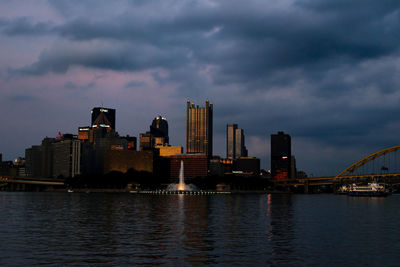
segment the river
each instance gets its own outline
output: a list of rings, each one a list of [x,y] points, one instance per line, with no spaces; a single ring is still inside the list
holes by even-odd
[[[400,196],[390,196],[386,198],[354,198],[340,195],[322,194],[318,195],[258,194],[194,196],[188,195],[157,195],[90,193],[0,192],[0,266],[31,266],[35,265],[66,266],[186,265],[191,265],[296,266],[323,265],[327,266],[348,265],[367,266],[400,265]]]

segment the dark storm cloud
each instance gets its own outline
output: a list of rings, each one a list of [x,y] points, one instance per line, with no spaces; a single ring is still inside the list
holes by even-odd
[[[0,19],[0,31],[4,34],[11,36],[25,35],[35,35],[52,34],[52,24],[49,22],[45,22],[33,23],[30,19],[26,17],[14,19],[13,20],[7,19]]]
[[[101,40],[119,43],[130,44],[129,49],[139,57],[131,58],[124,49],[106,51],[93,47],[92,56],[84,57],[80,60],[65,58],[62,50],[44,54],[30,67],[31,73],[41,74],[50,71],[60,72],[66,70],[70,64],[119,70],[131,70],[146,69],[158,66],[169,68],[192,63],[200,64],[212,64],[217,66],[214,78],[215,84],[226,84],[261,79],[281,69],[321,67],[326,70],[339,64],[384,56],[397,51],[400,39],[398,34],[400,27],[398,12],[399,6],[398,2],[389,1],[382,4],[371,2],[371,5],[359,2],[345,6],[342,2],[328,1],[321,3],[317,1],[300,1],[284,10],[271,11],[264,2],[252,1],[248,6],[236,1],[219,1],[215,7],[196,5],[191,1],[183,5],[179,11],[168,15],[161,11],[157,14],[151,13],[150,8],[163,4],[153,1],[146,3],[140,2],[139,6],[144,12],[135,12],[136,2],[131,3],[133,7],[120,14],[112,14],[107,17],[97,18],[88,7],[81,9],[89,14],[78,13],[64,24],[56,26],[52,30],[74,42],[65,53],[80,53],[79,42]],[[46,32],[50,27],[35,26]],[[62,8],[73,7],[62,1]],[[149,58],[144,63],[140,56]],[[190,56],[190,61],[180,59]],[[166,59],[166,54],[174,54]]]

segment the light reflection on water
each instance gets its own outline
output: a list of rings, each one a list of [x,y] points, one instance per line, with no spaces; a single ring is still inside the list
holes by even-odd
[[[346,196],[324,195],[215,195],[209,196],[169,195],[103,194],[31,193],[13,193],[1,192],[0,213],[0,266],[45,264],[62,265],[149,265],[160,264],[179,265],[197,264],[226,265],[236,264],[247,265],[350,265],[370,265],[397,264],[400,257],[400,231],[398,225],[400,218],[400,197],[393,196],[386,198],[350,198]]]

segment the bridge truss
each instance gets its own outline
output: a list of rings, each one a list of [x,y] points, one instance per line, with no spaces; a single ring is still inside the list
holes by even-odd
[[[335,180],[340,179],[370,178],[400,177],[400,145],[387,148],[367,156],[362,159],[351,165],[334,177]]]

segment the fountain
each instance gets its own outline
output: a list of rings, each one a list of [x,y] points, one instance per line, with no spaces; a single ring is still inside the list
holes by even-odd
[[[185,184],[184,179],[184,165],[182,160],[181,163],[179,175],[179,183],[177,184],[170,184],[167,188],[168,191],[196,191],[197,189],[195,185],[191,184]]]
[[[183,195],[207,195],[220,193],[221,192],[211,191],[207,191],[199,190],[195,185],[191,184],[185,184],[184,179],[184,165],[182,160],[181,163],[179,175],[179,183],[171,184],[164,190],[146,190],[132,191],[131,193],[149,194],[166,195],[176,195],[174,194]]]

